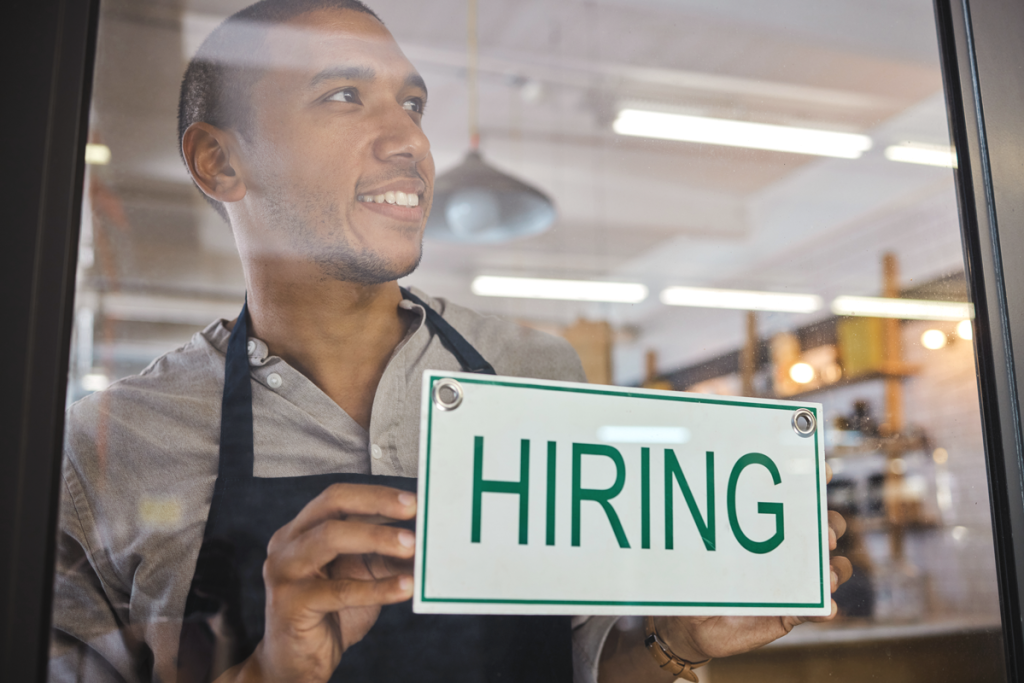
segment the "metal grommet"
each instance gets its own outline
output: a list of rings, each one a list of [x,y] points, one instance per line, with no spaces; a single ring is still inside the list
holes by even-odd
[[[795,432],[802,437],[809,437],[815,433],[817,428],[815,416],[811,411],[805,408],[800,408],[793,413],[792,420],[792,425]]]
[[[445,378],[435,382],[432,392],[432,398],[434,403],[440,410],[447,411],[456,409],[462,402],[464,396],[463,389],[460,384],[456,380],[449,378]]]

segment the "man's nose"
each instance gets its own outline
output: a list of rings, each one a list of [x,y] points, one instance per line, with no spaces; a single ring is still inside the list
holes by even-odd
[[[430,151],[430,142],[420,127],[403,107],[398,106],[397,111],[391,110],[380,121],[380,131],[375,144],[375,154],[381,161],[389,161],[399,158],[405,158],[414,162],[418,162],[426,158]]]

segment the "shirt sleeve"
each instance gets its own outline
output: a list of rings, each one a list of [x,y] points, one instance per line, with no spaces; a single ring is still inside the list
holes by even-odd
[[[133,641],[124,625],[127,618],[127,598],[121,596],[102,580],[92,548],[96,540],[90,543],[88,521],[91,521],[77,478],[65,455],[64,475],[61,496],[60,527],[58,531],[48,680],[61,683],[73,681],[132,683],[143,680],[147,675],[139,670],[139,662],[145,660],[138,643]]]
[[[605,641],[610,630],[619,618],[614,616],[578,616],[573,618],[572,625],[573,629],[572,638],[574,675],[572,683],[597,683],[600,655]]]

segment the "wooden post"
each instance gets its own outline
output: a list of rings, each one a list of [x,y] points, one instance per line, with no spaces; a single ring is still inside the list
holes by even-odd
[[[754,376],[756,368],[756,355],[758,342],[756,313],[748,310],[746,318],[746,341],[741,353],[740,359],[741,391],[743,396],[755,397],[754,384]]]
[[[902,354],[901,321],[895,318],[888,318],[883,320],[884,348],[885,418],[881,433],[888,443],[885,449],[887,460],[886,478],[884,486],[887,516],[889,524],[890,557],[895,561],[903,560],[904,553],[905,506],[903,500],[904,483],[902,471],[893,466],[895,460],[903,456],[900,437],[904,422],[902,380]],[[883,257],[883,297],[897,299],[900,295],[898,262],[895,253],[886,253]]]

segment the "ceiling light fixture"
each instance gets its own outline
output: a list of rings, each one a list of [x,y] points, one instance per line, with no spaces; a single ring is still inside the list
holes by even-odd
[[[489,276],[477,276],[471,284],[471,291],[479,296],[605,302],[622,303],[638,303],[647,298],[648,289],[645,285],[637,283],[569,280]]]
[[[973,339],[973,329],[971,320],[966,319],[958,323],[956,330],[957,334],[961,339],[969,341]]]
[[[814,368],[810,365],[802,362],[798,362],[791,366],[789,371],[789,375],[792,380],[799,384],[807,384],[814,380],[815,374]]]
[[[762,311],[809,313],[820,309],[824,305],[820,296],[809,294],[796,294],[772,292],[721,289],[673,286],[665,289],[661,292],[660,299],[665,305]]]
[[[884,153],[886,158],[893,161],[951,168],[956,166],[956,154],[949,146],[942,146],[908,142],[906,143],[887,147]]]
[[[944,302],[940,301],[873,297],[847,296],[839,296],[832,303],[831,310],[835,315],[850,316],[892,318],[918,320],[957,321],[975,317],[973,304],[962,302]]]
[[[85,147],[85,163],[91,165],[106,165],[110,163],[111,157],[111,151],[109,147],[103,144],[95,143],[87,143]]]
[[[805,128],[632,109],[622,109],[613,124],[613,130],[618,134],[670,140],[693,142],[852,159],[858,158],[873,145],[871,138],[866,135]]]
[[[921,337],[921,343],[926,349],[933,350],[937,350],[943,348],[948,342],[947,334],[937,329],[929,329],[924,332]]]
[[[552,199],[539,190],[492,167],[483,160],[479,150],[477,0],[468,0],[467,76],[470,149],[462,164],[435,179],[431,209],[425,229],[426,236],[443,241],[479,244],[493,244],[542,233],[551,227],[557,215]]]

